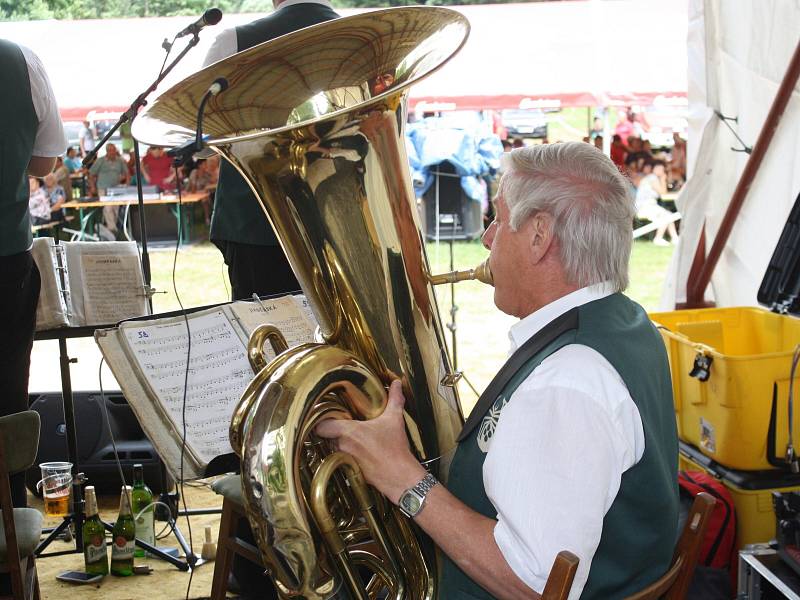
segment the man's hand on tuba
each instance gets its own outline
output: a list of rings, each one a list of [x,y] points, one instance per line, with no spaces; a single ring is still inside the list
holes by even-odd
[[[395,379],[390,387],[386,409],[379,417],[368,421],[360,421],[340,419],[329,419],[316,426],[316,432],[319,436],[336,440],[339,450],[351,454],[357,461],[367,481],[396,505],[403,492],[413,486],[425,476],[426,471],[410,451],[404,423],[403,410],[405,402],[400,381]]]

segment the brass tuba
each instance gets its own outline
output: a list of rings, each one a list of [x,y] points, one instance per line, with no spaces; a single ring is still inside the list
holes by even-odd
[[[169,90],[135,121],[135,136],[147,142],[176,146],[193,137],[198,103],[215,78],[226,77],[231,87],[207,102],[203,130],[215,150],[234,165],[252,187],[280,241],[318,321],[320,342],[287,349],[279,331],[266,325],[252,334],[248,351],[256,374],[237,407],[230,429],[231,446],[241,459],[243,488],[249,518],[264,559],[281,595],[286,598],[376,598],[415,599],[437,598],[437,562],[433,544],[393,506],[366,485],[355,461],[312,434],[315,424],[325,418],[371,419],[384,411],[387,385],[395,378],[402,379],[409,440],[418,457],[442,480],[447,476],[447,459],[462,425],[455,375],[449,364],[407,164],[404,135],[408,87],[442,66],[464,44],[470,28],[465,18],[453,10],[425,6],[373,11],[307,28],[247,50],[200,71]],[[268,363],[261,348],[270,339],[279,355]]]

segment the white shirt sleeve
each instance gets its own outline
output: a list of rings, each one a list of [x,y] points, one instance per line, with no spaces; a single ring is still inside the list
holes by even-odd
[[[542,591],[557,552],[567,549],[577,555],[580,561],[570,596],[571,600],[579,598],[586,583],[593,556],[599,544],[604,517],[617,495],[623,472],[638,462],[644,451],[644,435],[639,412],[620,376],[605,358],[594,350],[583,345],[568,345],[547,358],[518,388],[502,411],[484,463],[483,475],[486,492],[498,512],[494,536],[503,556],[518,577],[538,593]]]
[[[40,157],[54,157],[65,154],[67,143],[56,100],[47,74],[38,56],[33,51],[23,46],[19,46],[27,63],[32,98],[35,111],[39,123],[33,148],[32,155]]]
[[[215,39],[208,51],[203,64],[204,68],[212,64],[236,53],[238,49],[238,42],[235,28],[231,28],[222,31]]]

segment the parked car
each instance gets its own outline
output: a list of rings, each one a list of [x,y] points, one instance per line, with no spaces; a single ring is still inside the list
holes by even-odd
[[[527,138],[547,138],[547,119],[544,113],[541,109],[507,109],[502,111],[501,117],[502,123],[510,137]]]

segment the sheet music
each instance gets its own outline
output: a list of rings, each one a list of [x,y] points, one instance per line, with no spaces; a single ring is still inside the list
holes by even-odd
[[[58,249],[52,237],[33,239],[32,256],[40,272],[41,286],[36,317],[36,330],[40,331],[69,325],[68,315],[69,311],[69,299],[68,284],[66,293],[61,288],[61,282],[58,269],[64,261],[62,255],[60,264],[57,254]],[[65,272],[65,282],[69,280]]]
[[[232,452],[228,437],[228,429],[234,409],[246,387],[253,376],[242,342],[222,308],[189,315],[191,335],[191,354],[186,399],[186,439],[192,450],[202,462],[207,463],[217,456]],[[165,409],[179,435],[183,426],[182,406],[188,342],[185,322],[183,317],[156,322],[128,322],[120,326],[127,344],[150,387]]]
[[[314,314],[310,303],[304,294],[299,294],[292,297],[300,309],[303,314],[309,322],[314,330],[316,330],[318,323]]]
[[[143,286],[136,283],[139,278],[140,268],[138,256],[92,255],[81,255],[81,262],[85,316],[87,324],[104,324],[115,323],[126,318],[145,315],[147,310]]]
[[[148,307],[144,290],[144,283],[136,242],[64,242],[67,261],[67,269],[70,276],[70,284],[72,303],[72,313],[71,324],[77,326],[115,323],[126,318],[148,315]]]
[[[234,316],[242,327],[247,339],[259,325],[267,323],[274,325],[280,330],[290,347],[312,341],[315,327],[308,319],[293,296],[286,296],[259,302],[241,301],[235,302],[229,306]],[[268,361],[275,357],[269,342],[265,346]]]

